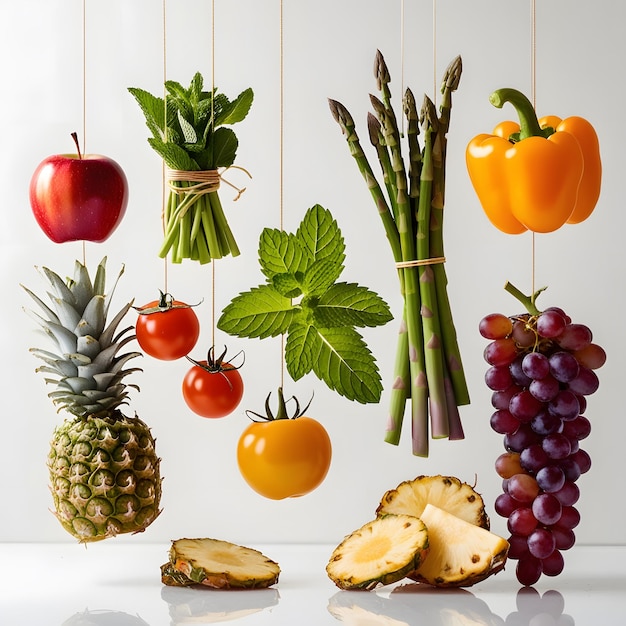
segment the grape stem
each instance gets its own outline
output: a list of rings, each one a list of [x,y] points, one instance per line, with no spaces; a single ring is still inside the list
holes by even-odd
[[[524,305],[528,313],[532,315],[538,315],[542,312],[535,305],[536,298],[547,288],[546,286],[542,287],[537,290],[530,296],[526,295],[517,288],[511,282],[507,281],[504,287],[504,289]]]

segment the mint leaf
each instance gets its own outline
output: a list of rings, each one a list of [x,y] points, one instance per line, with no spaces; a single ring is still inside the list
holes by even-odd
[[[163,138],[163,134],[165,126],[165,104],[163,99],[155,96],[142,89],[136,88],[129,88],[128,91],[133,95],[145,117],[146,124],[154,137],[159,138]]]
[[[276,274],[272,277],[271,284],[280,294],[291,299],[302,295],[302,290],[297,277],[289,273],[283,273],[279,274]]]
[[[218,321],[217,326],[220,330],[239,337],[261,338],[274,337],[287,332],[291,324],[300,314],[300,310],[292,306],[290,299],[283,296],[270,285],[261,285],[235,297],[224,309]]]
[[[295,382],[311,371],[313,367],[313,362],[314,354],[318,353],[320,349],[318,344],[319,340],[319,335],[316,329],[310,324],[299,322],[293,324],[290,329],[285,344],[285,364],[288,372]]]
[[[163,159],[168,167],[172,169],[186,171],[194,171],[200,169],[196,163],[189,155],[185,149],[173,143],[165,142],[160,139],[152,137],[147,140],[151,146]]]
[[[388,306],[382,298],[367,288],[354,283],[338,283],[333,285],[319,298],[313,311],[313,317],[316,325],[323,327],[355,326],[360,327],[373,327],[383,325],[394,318]]]
[[[345,257],[344,253],[345,247],[344,241],[338,226],[331,213],[320,205],[315,205],[308,210],[296,232],[296,236],[309,251],[314,260],[320,260],[324,259],[339,265],[343,264]]]
[[[253,101],[253,92],[250,87],[239,94],[239,96],[220,112],[220,115],[215,117],[216,125],[231,125],[242,121],[248,114]]]
[[[261,234],[259,244],[259,258],[261,270],[266,277],[271,280],[275,275],[288,273],[294,275],[305,270],[310,261],[308,254],[295,235],[276,229],[264,228]]]
[[[328,289],[339,277],[344,267],[329,259],[315,260],[304,272],[301,282],[303,291],[310,295],[319,295]]]
[[[182,115],[180,111],[178,111],[178,120],[182,133],[185,143],[192,144],[197,143],[198,139],[196,132],[192,124],[187,121]]]
[[[312,359],[313,370],[319,379],[325,382],[328,387],[351,400],[355,400],[361,403],[379,402],[382,391],[382,385],[380,375],[374,358],[364,341],[357,331],[349,327],[341,328],[317,328],[318,338],[315,343],[318,348]]]
[[[238,141],[234,132],[228,128],[218,128],[213,132],[211,137],[207,146],[207,151],[211,156],[211,161],[208,168],[215,169],[222,167],[228,167],[234,163],[238,146]]]

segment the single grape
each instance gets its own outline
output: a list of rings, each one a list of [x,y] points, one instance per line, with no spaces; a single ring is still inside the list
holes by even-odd
[[[499,516],[506,518],[508,518],[512,512],[516,509],[520,507],[520,503],[515,500],[507,493],[501,493],[496,499],[494,503],[494,509]]]
[[[521,451],[520,456],[520,463],[524,469],[529,472],[536,473],[547,465],[550,460],[540,444],[538,443],[530,446]]]
[[[561,553],[558,549],[555,549],[552,554],[542,559],[542,572],[544,575],[553,577],[558,575],[564,570],[564,559]]]
[[[579,364],[590,369],[597,369],[603,366],[606,361],[606,352],[602,347],[593,343],[591,343],[584,348],[574,351],[573,354],[579,363]]]
[[[511,534],[521,535],[526,537],[537,527],[538,521],[534,516],[530,507],[520,507],[513,511],[509,517],[507,524],[507,528]]]
[[[508,494],[518,502],[526,504],[530,504],[538,497],[539,491],[539,487],[535,478],[529,474],[519,473],[509,477],[507,487]]]
[[[560,433],[556,433],[554,434],[550,434],[543,438],[542,442],[542,446],[547,455],[552,459],[558,460],[563,459],[569,456],[571,449],[569,439]]]
[[[544,528],[538,528],[531,532],[527,539],[530,553],[533,556],[539,559],[544,559],[551,555],[555,549],[556,545],[555,539],[551,531]]]
[[[559,550],[567,550],[575,545],[575,534],[573,530],[557,526],[553,526],[551,530],[554,536],[556,548]]]
[[[563,317],[566,323],[566,324],[570,324],[572,320],[570,316],[561,308],[556,306],[551,306],[546,308],[543,312],[551,311],[555,311],[556,312]]]
[[[548,493],[540,493],[532,503],[532,510],[533,514],[539,523],[548,526],[558,523],[562,514],[562,505],[556,497]]]
[[[539,435],[543,435],[543,436],[555,433],[560,432],[563,427],[563,423],[560,417],[546,411],[541,411],[531,420],[530,424],[533,431]]]
[[[496,473],[503,479],[507,479],[514,475],[524,472],[519,460],[520,456],[519,453],[513,452],[505,452],[496,459],[495,464]]]
[[[565,481],[564,485],[557,491],[552,494],[561,502],[562,506],[572,506],[578,501],[580,493],[579,487],[574,482],[570,481]]]
[[[574,420],[580,413],[580,404],[578,398],[575,393],[568,389],[561,389],[553,399],[548,402],[548,408],[549,412],[560,417],[563,420]]]
[[[529,554],[527,537],[520,535],[513,534],[508,538],[509,546],[508,557],[512,559],[520,559]]]
[[[509,365],[510,374],[514,383],[524,388],[527,388],[531,382],[532,379],[525,374],[522,368],[523,355],[517,355]]]
[[[518,561],[516,568],[516,577],[521,584],[528,586],[535,584],[541,576],[542,572],[542,561],[530,555],[528,555]]]
[[[557,526],[569,529],[573,529],[579,524],[580,520],[580,514],[578,510],[573,506],[563,506],[561,516]]]
[[[580,324],[570,323],[555,340],[560,347],[571,351],[576,351],[584,349],[591,343],[593,338],[591,330],[587,326]]]
[[[580,467],[573,457],[569,456],[565,458],[560,460],[559,464],[563,471],[567,482],[576,482],[579,478],[582,473]]]
[[[529,321],[531,316],[525,314],[524,316],[520,316],[514,321],[511,336],[521,348],[528,348],[535,345],[537,338],[536,332]]]
[[[514,340],[510,338],[503,338],[494,340],[486,346],[483,354],[485,361],[491,365],[496,366],[508,365],[514,360],[517,354],[517,348]]]
[[[591,423],[585,416],[579,415],[573,420],[568,421],[564,423],[562,433],[570,439],[575,438],[580,441],[588,437],[591,431]]]
[[[482,336],[487,339],[495,339],[506,338],[512,332],[512,323],[511,319],[504,315],[499,313],[491,313],[482,318],[479,324],[479,331]]]
[[[512,383],[512,377],[508,366],[491,366],[485,373],[485,383],[487,387],[493,391],[503,391],[510,387]]]
[[[491,429],[500,434],[508,434],[513,433],[520,427],[520,421],[516,418],[506,409],[501,409],[494,412],[491,417],[490,421]]]
[[[520,421],[525,423],[529,422],[542,410],[543,406],[541,402],[531,394],[529,390],[525,389],[520,392],[511,398],[509,405],[509,412]]]
[[[561,467],[554,465],[548,465],[536,471],[536,480],[541,490],[547,493],[555,493],[562,489],[565,483],[565,473]]]
[[[571,460],[575,462],[578,467],[579,467],[581,474],[588,472],[591,467],[591,457],[584,449],[579,449],[570,456]]]
[[[531,381],[528,387],[529,392],[540,402],[547,403],[556,398],[560,390],[560,383],[551,375],[550,374],[540,379],[535,379]]]
[[[569,389],[573,392],[585,396],[591,395],[596,392],[599,386],[599,379],[596,373],[592,370],[583,366],[579,366],[579,370],[576,377],[569,381]]]
[[[531,429],[530,424],[524,423],[513,433],[504,435],[503,443],[506,450],[516,452],[520,452],[524,449],[540,441],[542,439]]]
[[[508,409],[511,397],[522,390],[522,388],[514,384],[506,389],[501,391],[497,391],[492,394],[491,401],[493,407],[497,409]]]
[[[537,331],[542,337],[551,339],[556,337],[562,333],[568,323],[563,315],[556,310],[545,310],[537,317],[536,324]]]
[[[531,379],[541,379],[548,375],[550,371],[550,364],[548,358],[543,354],[539,352],[529,352],[522,358],[521,367],[524,374]]]
[[[554,353],[549,357],[550,372],[560,383],[567,383],[574,379],[578,375],[580,367],[575,357],[569,352],[561,350]]]

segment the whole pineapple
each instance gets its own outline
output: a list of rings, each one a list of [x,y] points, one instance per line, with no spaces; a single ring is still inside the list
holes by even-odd
[[[57,407],[72,414],[54,432],[48,459],[50,485],[55,507],[55,515],[66,530],[81,542],[97,541],[120,534],[141,532],[158,517],[161,492],[160,461],[155,452],[155,441],[147,425],[137,417],[126,417],[120,410],[120,406],[127,403],[129,386],[123,381],[127,375],[140,369],[126,367],[128,361],[142,353],[133,351],[120,354],[121,349],[134,339],[132,326],[118,332],[117,328],[133,303],[128,303],[107,323],[109,308],[115,286],[105,294],[106,257],[99,263],[93,283],[85,266],[76,260],[73,279],[64,280],[47,268],[41,269],[51,288],[47,293],[51,306],[25,287],[43,313],[33,314],[53,346],[52,351],[32,347],[31,352],[45,363],[36,370],[46,375],[45,382],[56,387],[48,395]]]

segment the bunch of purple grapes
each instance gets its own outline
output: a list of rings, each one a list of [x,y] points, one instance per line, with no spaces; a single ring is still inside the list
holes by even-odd
[[[542,575],[553,576],[560,574],[564,566],[563,552],[575,544],[574,529],[580,521],[580,514],[575,505],[579,497],[578,478],[590,469],[592,459],[579,443],[590,434],[591,426],[585,415],[588,396],[597,390],[599,381],[595,372],[606,360],[605,350],[593,342],[592,331],[584,324],[577,324],[559,307],[551,307],[536,315],[526,314],[510,317],[497,313],[486,315],[479,324],[480,334],[491,342],[485,347],[484,358],[489,365],[484,380],[491,391],[494,410],[490,421],[491,429],[504,436],[505,451],[495,462],[496,471],[503,480],[503,492],[495,501],[495,512],[507,519],[510,548],[508,557],[517,560],[516,577],[522,585],[534,585]]]

